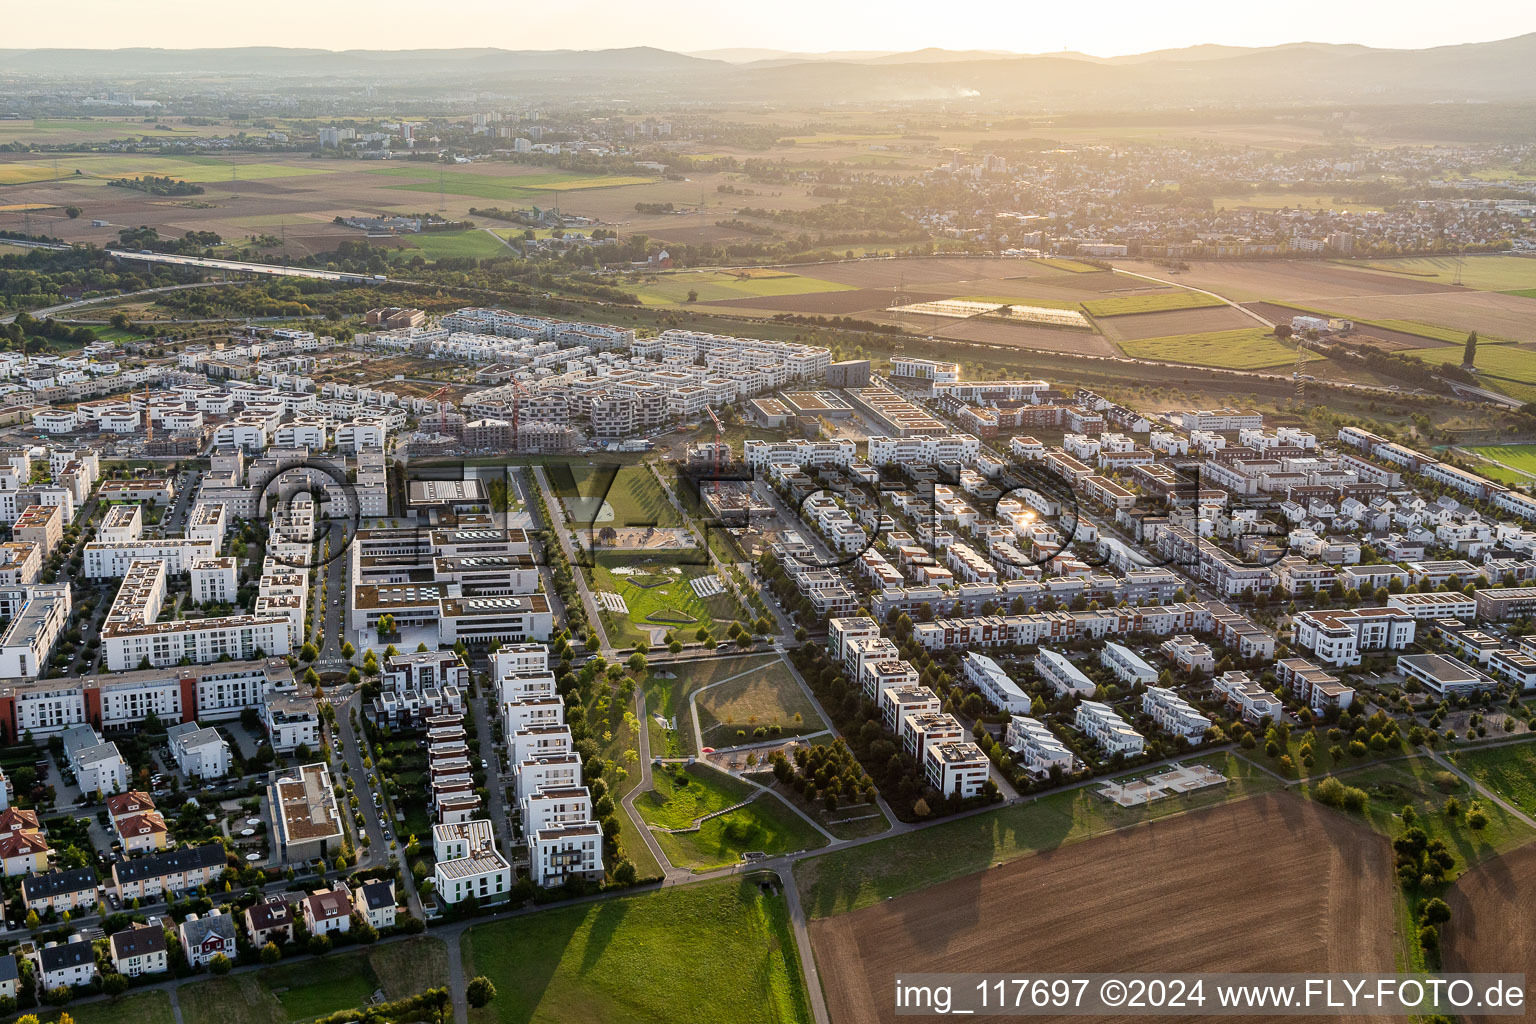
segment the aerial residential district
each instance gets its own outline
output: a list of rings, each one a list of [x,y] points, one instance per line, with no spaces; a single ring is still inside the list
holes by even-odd
[[[0,1024],[889,1024],[909,1016],[1387,1016],[1417,1024],[1497,1024],[1536,969],[1536,420],[1536,34],[1486,42],[1450,11],[1426,41],[1412,3],[1366,26],[1349,0],[1304,23],[1325,42],[1253,46],[1255,5],[1098,5],[1090,17],[1038,5],[964,3],[925,19],[854,3],[651,12],[611,4],[440,4],[411,24],[410,49],[364,50],[401,20],[349,0],[164,17],[169,3],[0,8]],[[1114,1003],[1103,986],[1216,984],[1478,984],[1478,1003]],[[1536,14],[1497,0],[1475,13],[1509,32]],[[915,20],[923,49],[838,49],[901,39]],[[758,47],[678,52],[713,39]],[[1100,1002],[1065,1004],[1080,979]]]

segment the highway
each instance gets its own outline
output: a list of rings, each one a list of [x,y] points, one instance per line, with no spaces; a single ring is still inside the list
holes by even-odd
[[[386,279],[384,275],[367,275],[210,258],[127,250],[109,249],[109,253],[117,259],[182,266],[187,266],[266,276],[285,276],[337,282],[383,283]]]

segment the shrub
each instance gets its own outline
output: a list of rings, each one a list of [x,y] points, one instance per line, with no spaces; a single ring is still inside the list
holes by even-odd
[[[1314,799],[1327,806],[1354,812],[1363,811],[1369,795],[1362,789],[1347,786],[1336,778],[1330,777],[1318,784],[1313,793]]]

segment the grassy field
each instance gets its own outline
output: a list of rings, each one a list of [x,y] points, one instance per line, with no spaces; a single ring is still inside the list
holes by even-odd
[[[455,232],[425,232],[409,236],[411,244],[432,260],[448,257],[468,257],[478,259],[487,259],[503,256],[515,256],[515,252],[489,233],[477,229]]]
[[[1452,284],[1456,281],[1459,261],[1461,282],[1469,288],[1490,291],[1513,291],[1536,288],[1536,260],[1518,256],[1492,254],[1464,256],[1460,261],[1453,257],[1431,257],[1361,261],[1339,261],[1342,265],[1392,273],[1442,284]]]
[[[1369,211],[1378,212],[1382,209],[1379,205],[1336,200],[1333,196],[1319,193],[1261,192],[1239,196],[1220,197],[1212,201],[1216,209],[1236,209],[1243,208],[1273,210],[1288,208],[1295,209],[1365,212]]]
[[[677,718],[676,741],[681,752],[695,753],[693,736],[687,720],[689,694],[703,687],[744,674],[757,675],[764,671],[786,671],[776,655],[748,655],[734,658],[718,658],[654,667],[646,679],[645,692],[648,713],[667,719]],[[652,720],[646,724],[652,731],[651,737],[653,754],[667,750],[667,734]],[[662,678],[660,672],[669,673],[674,678]]]
[[[1117,344],[1129,356],[1145,359],[1236,369],[1255,369],[1285,366],[1295,363],[1296,348],[1281,342],[1262,326],[1234,330],[1121,341]],[[1308,358],[1321,358],[1310,352]]]
[[[164,991],[156,990],[126,994],[117,999],[72,1005],[59,1009],[37,1009],[29,1012],[37,1014],[40,1024],[56,1024],[62,1014],[67,1013],[76,1024],[175,1024],[168,994]]]
[[[773,856],[825,846],[825,838],[775,797],[763,793],[744,806],[702,823],[697,832],[654,834],[671,864],[704,872],[740,862],[744,852],[754,851]],[[668,829],[687,829],[699,818],[746,800],[758,791],[750,785],[704,765],[696,764],[653,773],[654,790],[637,798],[635,807],[647,822]]]
[[[641,776],[638,766],[639,724],[632,716],[632,703],[621,699],[611,686],[600,686],[592,700],[586,704],[590,733],[601,743],[600,754],[604,760],[624,769],[625,776],[621,781],[616,770],[611,768],[604,774],[616,803],[639,783]],[[661,867],[628,815],[622,813],[617,816],[620,824],[620,841],[624,855],[635,865],[639,878],[653,877],[661,875]]]
[[[1221,300],[1209,295],[1193,292],[1178,292],[1178,293],[1126,296],[1089,300],[1082,303],[1083,310],[1096,317],[1108,317],[1211,307],[1225,305]]]
[[[587,1024],[592,1021],[731,1022],[735,1024],[774,1024],[810,1022],[811,1013],[785,902],[779,894],[766,894],[753,880],[743,879],[678,888],[542,912],[534,916],[473,926],[461,937],[466,976],[486,974],[498,988],[497,998],[484,1008],[470,1010],[470,1024]]]
[[[574,526],[578,529],[601,525],[674,527],[682,525],[682,519],[648,467],[637,464],[616,465],[605,462],[595,465],[572,465],[569,478],[562,472],[551,472],[550,480],[564,504]]]
[[[519,175],[487,175],[429,165],[419,166],[367,167],[369,173],[403,178],[426,179],[386,187],[396,190],[435,193],[440,191],[454,195],[486,199],[519,200],[553,204],[555,193],[596,188],[611,188],[653,183],[655,178],[627,176],[607,176],[560,172]]]
[[[689,292],[697,293],[697,301],[709,301],[850,290],[853,286],[789,273],[763,272],[702,271],[660,276],[653,281],[646,281],[637,286],[622,285],[636,293],[644,305],[687,305]]]
[[[1462,822],[1450,820],[1441,810],[1448,796],[1455,796],[1464,810],[1475,796],[1470,787],[1427,757],[1413,757],[1387,762],[1340,774],[1338,778],[1346,785],[1363,789],[1371,796],[1365,812],[1375,830],[1391,837],[1403,829],[1399,816],[1404,806],[1412,806],[1422,827],[1431,838],[1442,838],[1458,860],[1456,873],[1487,858],[1520,846],[1536,837],[1536,833],[1490,800],[1481,801],[1490,821],[1481,831],[1468,830]],[[1462,762],[1465,771],[1478,778],[1470,763]]]
[[[1035,260],[1036,264],[1071,273],[1088,273],[1099,272],[1100,268],[1070,259],[1051,257]]]
[[[231,182],[231,166],[237,166],[237,180],[254,180],[330,173],[335,167],[318,162],[312,167],[294,163],[244,163],[193,156],[161,157],[153,155],[93,156],[68,155],[59,157],[57,175],[52,160],[0,163],[0,184],[14,184],[58,179],[131,177],[145,175],[166,176],[195,183]]]
[[[1456,752],[1454,759],[1458,766],[1485,787],[1516,806],[1529,815],[1536,815],[1536,743],[1522,743],[1482,750],[1465,750]]]
[[[360,1005],[380,988],[387,999],[396,999],[448,983],[447,950],[441,939],[418,938],[380,945],[364,951],[338,954],[184,986],[177,992],[185,1024],[291,1024]]]
[[[1215,755],[1205,760],[1229,778],[1229,784],[1159,801],[1142,808],[1130,809],[1114,806],[1088,788],[1060,792],[983,814],[798,862],[795,871],[807,914],[814,918],[843,913],[1025,856],[1075,842],[1125,826],[1274,789],[1278,782],[1232,755]]]
[[[745,730],[750,735],[755,728],[778,725],[787,736],[815,732],[827,728],[814,705],[782,662],[773,662],[760,671],[714,687],[698,696],[696,704],[702,738],[707,746],[729,746],[741,741],[736,736],[737,730]]]
[[[1469,447],[1466,450],[1516,470],[1524,471],[1518,479],[1526,479],[1525,474],[1536,474],[1536,444],[1517,444],[1515,445],[1498,445]]]
[[[1475,358],[1475,366],[1480,373],[1478,384],[1528,401],[1536,400],[1536,348],[1506,344],[1479,344]],[[1464,351],[1460,346],[1406,350],[1404,354],[1427,362],[1460,366]]]

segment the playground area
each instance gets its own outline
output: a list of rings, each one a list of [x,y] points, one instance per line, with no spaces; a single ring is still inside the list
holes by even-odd
[[[1204,764],[1176,766],[1159,773],[1123,782],[1104,782],[1095,791],[1118,806],[1129,808],[1140,806],[1172,796],[1191,793],[1211,786],[1224,785],[1228,780],[1225,776]]]

